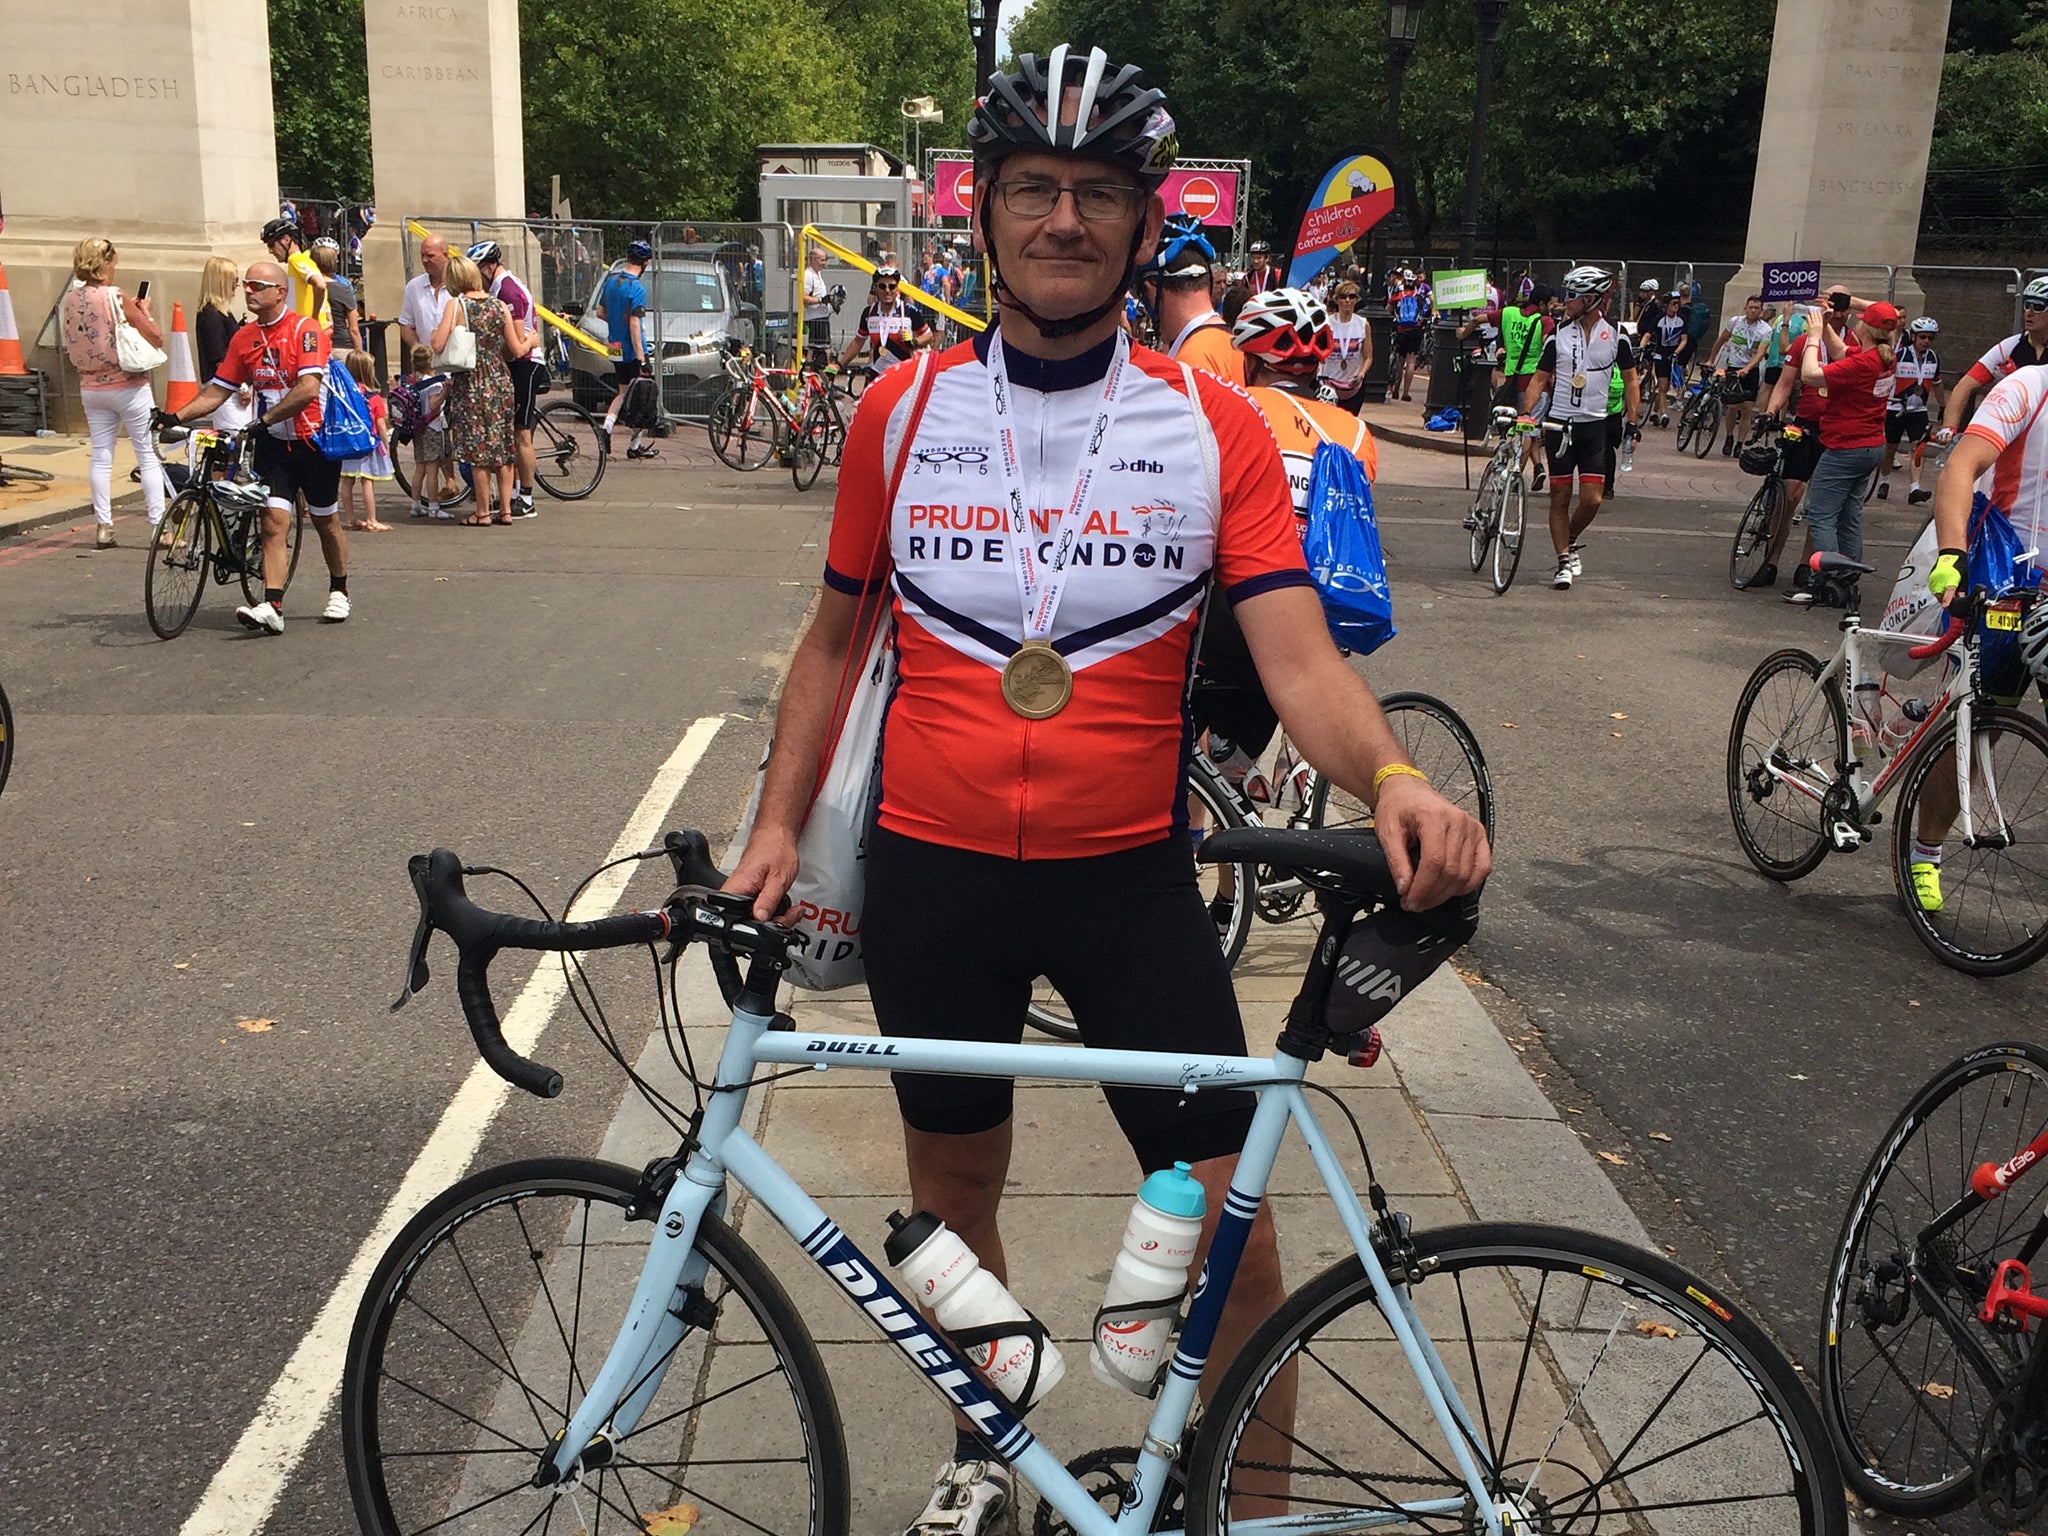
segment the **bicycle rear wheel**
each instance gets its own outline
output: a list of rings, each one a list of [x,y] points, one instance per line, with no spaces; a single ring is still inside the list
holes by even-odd
[[[759,1258],[721,1220],[706,1215],[695,1253],[705,1270],[675,1298],[687,1331],[659,1363],[664,1372],[636,1426],[612,1442],[608,1466],[590,1466],[576,1487],[532,1487],[541,1455],[582,1398],[618,1331],[659,1205],[644,1202],[638,1174],[616,1165],[581,1159],[539,1159],[483,1171],[446,1190],[412,1220],[380,1261],[357,1313],[342,1383],[341,1426],[350,1494],[365,1532],[485,1536],[485,1532],[646,1530],[649,1516],[683,1503],[697,1504],[715,1528],[831,1533],[847,1530],[850,1512],[846,1449],[839,1415],[819,1354],[787,1297]]]
[[[773,412],[750,389],[740,388],[729,391],[714,402],[706,422],[711,447],[717,457],[731,468],[749,472],[764,467],[774,452]]]
[[[816,481],[830,450],[832,435],[832,419],[827,402],[821,398],[812,402],[790,443],[789,463],[793,485],[799,491],[807,490]]]
[[[474,493],[473,481],[465,476],[461,465],[438,476],[437,493],[440,505],[445,509],[456,508],[466,503]],[[411,462],[408,451],[400,451],[393,454],[394,481],[410,503],[414,499],[413,472],[419,467]],[[404,445],[393,445],[402,449]]]
[[[242,524],[243,546],[238,574],[245,601],[252,605],[263,600],[265,585],[263,574],[263,515],[252,515]],[[302,507],[295,506],[291,511],[286,531],[288,557],[285,587],[287,591],[298,563],[307,516]]]
[[[1682,454],[1687,450],[1698,428],[1700,400],[1696,398],[1685,401],[1681,409],[1674,439],[1675,450]]]
[[[1652,1532],[1715,1536],[1768,1532],[1844,1536],[1848,1523],[1836,1460],[1815,1410],[1783,1354],[1715,1289],[1662,1258],[1592,1234],[1505,1222],[1457,1227],[1415,1236],[1422,1274],[1407,1290],[1462,1398],[1466,1443],[1492,1501],[1516,1532]],[[1422,1399],[1361,1262],[1354,1254],[1308,1282],[1262,1324],[1232,1363],[1205,1411],[1188,1478],[1189,1536],[1224,1536],[1232,1521],[1284,1513],[1324,1520],[1332,1530],[1480,1531],[1450,1448]]]
[[[1747,589],[1768,562],[1782,510],[1781,483],[1773,474],[1763,481],[1742,515],[1730,553],[1730,577],[1732,585],[1738,590]]]
[[[0,790],[4,790],[11,769],[15,746],[14,718],[10,703],[4,688],[0,688]]]
[[[1197,886],[1216,924],[1219,942],[1228,965],[1234,967],[1244,948],[1252,922],[1257,891],[1256,869],[1250,864],[1195,863]],[[1229,794],[1214,766],[1199,758],[1190,765],[1187,781],[1190,845],[1196,850],[1210,832],[1246,825],[1247,820]],[[1035,981],[1026,1015],[1033,1026],[1045,1033],[1064,1040],[1080,1040],[1068,1004],[1043,976]]]
[[[1496,532],[1496,501],[1495,488],[1501,477],[1497,462],[1489,462],[1467,515],[1474,521],[1469,533],[1469,568],[1476,573],[1483,567]]]
[[[1894,825],[1894,875],[1911,928],[1935,956],[1953,968],[1979,976],[2006,975],[2035,963],[2048,949],[2048,728],[2032,715],[1982,703],[1974,708],[1971,748],[1971,842],[1965,843],[1957,805],[1954,720],[1935,733],[1908,767]],[[1939,907],[1925,910],[1915,896],[1910,869],[1915,838],[1932,843],[1941,844]]]
[[[1705,459],[1713,449],[1717,440],[1723,416],[1723,404],[1718,394],[1710,392],[1703,396],[1692,446],[1695,459]]]
[[[1770,654],[1753,672],[1740,697],[1731,723],[1726,762],[1727,789],[1731,818],[1744,853],[1761,873],[1782,882],[1802,878],[1818,866],[1830,849],[1822,801],[1848,751],[1847,716],[1839,688],[1831,678],[1819,699],[1807,702],[1823,669],[1819,660],[1803,650],[1790,648]]]
[[[1410,762],[1427,774],[1431,784],[1442,796],[1482,822],[1491,843],[1496,831],[1495,796],[1489,769],[1475,735],[1459,714],[1443,700],[1421,692],[1407,691],[1387,695],[1378,702]],[[1307,817],[1310,826],[1336,828],[1370,827],[1374,822],[1370,808],[1319,772],[1309,793]]]
[[[2027,1336],[1976,1321],[1991,1274],[2030,1231],[2038,1205],[2017,1193],[1981,1206],[1929,1242],[1918,1235],[1965,1193],[1972,1169],[2011,1158],[2048,1124],[2048,1049],[2015,1040],[1972,1050],[1946,1065],[1919,1089],[1879,1143],[1856,1188],[1830,1265],[1819,1362],[1820,1399],[1849,1486],[1861,1500],[1898,1517],[1931,1518],[1962,1505],[1973,1494],[1975,1452],[1991,1401],[2025,1362]]]
[[[1520,474],[1516,473],[1501,481],[1496,490],[1496,506],[1493,513],[1492,586],[1496,595],[1504,595],[1511,585],[1518,568],[1524,540],[1526,494]]]
[[[607,442],[596,419],[584,409],[568,401],[554,401],[541,409],[534,432],[535,474],[540,488],[557,499],[574,501],[589,497],[603,477],[609,455]]]
[[[145,611],[151,628],[161,639],[175,639],[191,622],[204,590],[209,563],[213,519],[209,515],[205,496],[197,490],[185,490],[174,497],[152,534],[145,571]]]

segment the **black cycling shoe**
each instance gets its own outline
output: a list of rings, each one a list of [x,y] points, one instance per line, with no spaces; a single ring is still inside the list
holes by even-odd
[[[1877,500],[1887,500],[1889,496],[1889,482],[1882,480],[1877,485],[1875,494]]]
[[[1775,564],[1766,563],[1746,586],[1751,590],[1771,587],[1776,584],[1778,572]]]

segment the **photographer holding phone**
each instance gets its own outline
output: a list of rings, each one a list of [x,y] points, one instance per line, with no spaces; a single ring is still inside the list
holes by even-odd
[[[149,312],[146,280],[135,297],[125,297],[113,283],[119,257],[112,243],[101,236],[80,240],[74,251],[74,277],[78,285],[65,294],[61,306],[63,345],[77,371],[91,441],[89,480],[97,525],[96,548],[116,547],[112,525],[111,488],[115,440],[124,430],[135,452],[148,519],[153,529],[165,511],[164,481],[149,424],[154,402],[149,373],[129,372],[121,367],[117,335],[118,323],[124,321],[154,346],[162,347],[163,334]]]
[[[1862,560],[1862,513],[1866,488],[1884,449],[1884,418],[1894,385],[1895,354],[1891,343],[1901,318],[1894,305],[1881,301],[1868,303],[1845,328],[1840,321],[1848,307],[1845,294],[1834,296],[1831,315],[1816,307],[1810,314],[1807,341],[1818,334],[1821,344],[1803,347],[1799,365],[1804,388],[1826,390],[1826,400],[1818,418],[1822,455],[1810,482],[1806,499],[1809,529],[1814,548]]]

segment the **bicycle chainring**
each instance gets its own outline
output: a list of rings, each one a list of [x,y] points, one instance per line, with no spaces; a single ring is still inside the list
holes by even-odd
[[[1107,1447],[1077,1456],[1065,1468],[1113,1517],[1138,1494],[1134,1488],[1139,1452],[1135,1446]],[[1153,1531],[1184,1531],[1186,1524],[1186,1486],[1184,1459],[1168,1470],[1167,1486],[1151,1525]],[[1048,1502],[1040,1498],[1034,1519],[1032,1536],[1075,1536],[1072,1526]],[[1186,1432],[1191,1444],[1194,1430],[1191,1424]]]
[[[2014,1384],[1994,1398],[1987,1413],[1975,1454],[1975,1486],[1980,1513],[1996,1530],[2021,1530],[2048,1502],[2048,1466],[2044,1466],[2042,1426],[2037,1416],[2026,1413],[2021,1402],[2024,1382]]]

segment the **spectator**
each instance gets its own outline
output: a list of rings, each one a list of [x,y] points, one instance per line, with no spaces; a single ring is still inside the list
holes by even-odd
[[[1366,319],[1357,313],[1360,291],[1357,283],[1347,278],[1337,284],[1334,291],[1337,313],[1330,321],[1332,350],[1320,365],[1321,380],[1331,391],[1339,407],[1356,416],[1364,399],[1364,377],[1373,364],[1373,351],[1370,327]]]
[[[1251,289],[1240,276],[1229,283],[1218,306],[1219,312],[1225,324],[1234,327],[1238,316],[1251,296]]]
[[[364,344],[359,318],[359,300],[353,284],[338,272],[340,249],[338,242],[330,237],[314,240],[309,253],[318,271],[327,278],[327,299],[332,318],[331,339],[332,350],[336,355],[363,348]]]
[[[458,302],[449,304],[431,341],[437,354],[445,349],[457,322],[465,324],[475,337],[475,367],[455,374],[450,384],[448,408],[455,457],[469,464],[475,476],[477,507],[464,522],[471,526],[513,522],[514,401],[509,359],[526,354],[531,337],[502,301],[489,296],[476,264],[465,255],[448,256],[445,285]],[[494,497],[489,483],[494,476],[498,486]]]
[[[1886,409],[1893,390],[1895,356],[1891,343],[1900,315],[1891,304],[1881,301],[1867,305],[1853,322],[1854,342],[1832,323],[1822,326],[1819,347],[1804,347],[1800,360],[1802,386],[1827,391],[1820,419],[1821,458],[1809,482],[1806,500],[1808,525],[1815,550],[1839,552],[1858,562],[1863,557],[1862,516],[1865,492],[1884,449]]]
[[[430,234],[422,240],[419,253],[422,272],[409,280],[404,291],[399,314],[400,338],[408,356],[412,347],[429,340],[436,332],[452,300],[444,282],[449,253],[446,239],[438,234]]]
[[[232,310],[241,290],[240,273],[231,259],[217,256],[208,259],[203,270],[199,306],[195,316],[198,377],[207,381],[215,377],[233,336],[245,321]],[[238,432],[246,428],[253,416],[250,389],[244,385],[217,408],[210,419],[214,428],[222,432]]]
[[[453,516],[442,508],[438,495],[444,479],[452,480],[455,468],[446,412],[450,378],[433,368],[433,351],[425,343],[412,344],[407,355],[407,371],[402,382],[418,405],[417,426],[412,429],[415,499],[410,510],[413,518],[451,521]]]
[[[375,483],[393,479],[393,465],[389,447],[390,435],[387,401],[376,383],[374,360],[367,351],[356,349],[346,353],[345,366],[362,391],[368,407],[374,442],[370,453],[343,461],[341,472],[341,503],[343,519],[349,519],[357,492],[363,506],[359,517],[344,522],[349,530],[387,531],[390,525],[377,519],[375,503]]]
[[[62,333],[66,353],[79,372],[81,395],[91,438],[89,478],[97,530],[96,548],[111,548],[118,544],[112,529],[111,482],[116,435],[125,429],[136,456],[150,527],[155,528],[165,510],[165,482],[149,427],[154,403],[149,375],[122,370],[117,349],[117,321],[123,319],[154,345],[162,347],[162,331],[150,314],[148,300],[128,297],[112,284],[118,260],[114,245],[103,237],[87,237],[74,248],[74,287],[62,298]]]
[[[805,348],[822,349],[828,356],[831,346],[831,322],[832,312],[829,287],[824,276],[828,253],[821,244],[814,243],[809,246],[802,282],[802,313]]]

